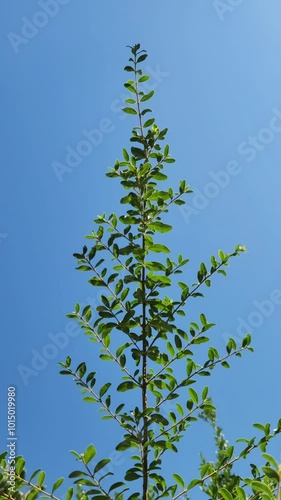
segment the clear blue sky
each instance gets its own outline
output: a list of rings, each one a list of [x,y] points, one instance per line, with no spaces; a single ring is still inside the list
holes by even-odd
[[[87,284],[87,275],[75,271],[73,252],[80,250],[97,214],[117,210],[120,192],[115,181],[106,178],[105,174],[127,144],[135,120],[120,113],[124,82],[127,77],[123,70],[129,56],[127,45],[139,42],[149,53],[147,65],[157,92],[152,104],[159,127],[169,127],[168,141],[177,162],[169,167],[172,186],[184,177],[195,190],[195,196],[189,196],[186,211],[175,210],[168,216],[175,228],[170,240],[174,255],[181,252],[192,260],[189,277],[191,283],[198,265],[220,249],[230,252],[238,242],[247,246],[247,254],[232,260],[228,278],[218,277],[195,311],[205,313],[217,326],[213,334],[214,344],[224,348],[226,334],[237,337],[248,328],[253,334],[254,354],[235,361],[230,371],[219,369],[209,381],[213,398],[218,407],[218,419],[230,441],[256,434],[251,423],[271,421],[275,425],[281,413],[278,385],[280,377],[281,266],[280,262],[281,104],[281,6],[279,1],[243,0],[236,7],[220,8],[210,0],[135,2],[59,0],[55,2],[13,0],[0,7],[2,74],[1,84],[2,110],[0,255],[1,259],[1,379],[0,384],[1,450],[6,448],[6,394],[8,386],[15,385],[17,390],[18,452],[26,458],[29,472],[40,466],[48,473],[47,485],[58,476],[67,475],[77,465],[69,453],[70,448],[82,452],[90,442],[95,443],[101,458],[114,454],[116,429],[105,422],[101,424],[97,407],[83,404],[78,389],[69,378],[58,376],[58,363],[70,354],[77,363],[86,360],[93,369],[96,364],[95,348],[82,335],[71,332],[65,315],[72,310],[76,301],[98,303],[98,290]],[[211,458],[211,434],[205,426],[206,434],[200,432],[181,452],[173,461],[174,469],[189,478],[206,443],[206,455]],[[86,135],[94,128],[92,152],[84,150]],[[280,439],[270,449],[281,462]],[[52,335],[65,341],[65,348],[55,348]],[[42,356],[40,370],[34,365],[38,352]],[[73,149],[85,155],[73,157]],[[102,370],[110,371],[110,365],[102,366]],[[24,376],[24,369],[33,370]]]

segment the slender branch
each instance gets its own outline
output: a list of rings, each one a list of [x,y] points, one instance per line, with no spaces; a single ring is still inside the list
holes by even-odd
[[[192,373],[185,379],[174,387],[174,389],[164,398],[156,405],[156,408],[159,408],[163,403],[167,401],[168,397],[172,394],[178,389],[182,387],[185,387],[184,383],[191,379],[193,377],[197,375],[202,371],[204,371],[207,369],[213,369],[214,365],[220,364],[227,359],[248,348],[246,347],[241,347],[240,349],[236,350],[231,353],[228,354],[224,357],[217,360],[213,362],[209,365],[205,367],[200,367],[199,369]]]
[[[108,250],[117,262],[119,262],[120,266],[121,264],[124,270],[125,269],[130,275],[135,277],[135,274],[131,272],[129,268],[117,257],[116,257],[110,247],[103,242],[99,237],[96,237],[96,238],[99,242],[104,248],[104,249]],[[105,286],[107,286],[107,285],[104,281]]]
[[[95,483],[97,487],[99,487],[102,493],[108,498],[112,500],[114,498],[112,497],[111,497],[101,485],[100,483],[95,477],[92,473],[90,469],[87,465],[82,459],[84,466],[88,472],[90,477],[92,478]]]
[[[156,378],[170,365],[176,360],[177,360],[180,355],[189,347],[190,347],[196,338],[198,338],[203,332],[201,329],[184,347],[172,358],[170,359],[168,363],[167,363],[154,375],[149,379],[149,382],[153,381]]]
[[[119,305],[126,311],[125,305],[123,303],[114,292],[110,286],[109,284],[104,282],[106,287],[114,298],[118,301]],[[88,264],[95,273],[97,276],[99,278],[104,281],[96,267],[92,265],[91,261],[87,258],[86,259],[86,260]],[[116,315],[113,312],[114,316]]]
[[[55,500],[60,500],[59,498],[54,495],[50,493],[49,493],[36,485],[25,479],[15,473],[14,472],[14,477],[24,483],[24,485],[29,486],[34,489],[40,493],[44,494],[46,496]],[[1,466],[0,465],[0,470],[9,475],[10,471],[5,469]],[[9,496],[5,498],[12,498]]]
[[[123,310],[127,312],[127,310],[125,306],[122,301],[118,298],[109,285],[105,282],[101,276],[101,275],[88,259],[87,260],[87,261],[89,265],[99,278],[104,282],[104,286],[108,289],[115,299],[116,299],[123,309]],[[110,248],[103,243],[99,238],[98,241],[113,255],[114,255]],[[115,257],[132,276],[136,276],[124,265],[123,265],[121,261],[116,257]],[[131,342],[133,343],[137,350],[140,350],[136,342],[133,338],[130,337]],[[113,313],[114,317],[119,325],[123,324],[118,320],[118,319],[115,313]],[[140,326],[142,325],[137,323],[137,326],[142,327]]]
[[[190,412],[177,422],[175,423],[171,426],[169,428],[165,429],[155,437],[152,439],[156,440],[162,436],[166,433],[167,433],[175,427],[176,427],[187,420],[190,416],[190,415],[202,407],[202,406],[206,403],[202,402],[199,404],[195,406]]]
[[[127,432],[133,436],[134,436],[134,433],[127,427],[122,422],[117,416],[114,412],[111,411],[111,410],[101,398],[94,392],[92,388],[88,386],[86,382],[85,382],[74,372],[69,368],[68,369],[69,373],[71,373],[75,379],[77,379],[80,383],[82,385],[86,388],[88,392],[92,394],[95,399],[101,404],[112,417],[113,419],[117,421],[120,426],[125,428]]]
[[[167,208],[177,200],[182,197],[184,193],[180,193],[177,195],[168,202],[169,203],[163,204],[163,207],[150,219],[150,223],[158,216],[166,210],[166,208]],[[162,161],[166,161],[164,160],[168,158],[168,156],[167,155]]]
[[[231,460],[225,464],[223,465],[218,469],[207,475],[200,480],[201,482],[202,483],[203,483],[210,478],[231,465],[237,461],[242,457],[238,456],[236,457],[235,457]],[[172,497],[172,500],[176,500],[185,494],[189,491],[189,488],[187,487],[178,494],[176,496]],[[254,445],[253,445],[249,448],[248,453],[249,453],[254,449],[258,447],[258,444]]]
[[[198,289],[202,285],[214,274],[222,267],[225,265],[225,262],[223,262],[217,266],[213,271],[207,274],[201,282],[196,285],[193,289],[187,296],[184,300],[180,302],[176,308],[174,309],[173,314],[181,307],[185,304],[189,297],[191,297]]]
[[[118,359],[106,345],[104,341],[100,335],[98,334],[94,328],[90,326],[90,324],[86,321],[85,321],[83,317],[79,315],[79,319],[86,325],[88,329],[92,331],[97,340],[101,343],[103,347],[112,358],[119,366],[130,378],[132,380],[138,385],[140,385],[136,378],[128,371],[126,367],[121,365],[120,361]]]
[[[123,237],[130,243],[136,247],[140,246],[139,245],[130,240],[130,238],[119,230],[116,226],[115,228],[112,223],[108,220],[105,221],[105,222],[116,231],[119,235]]]
[[[188,294],[186,298],[180,302],[177,306],[171,313],[173,315],[185,304],[189,297],[190,297],[197,291],[200,286],[214,274],[223,266],[226,264],[223,262],[217,266],[213,271],[207,274],[203,280],[194,287],[192,291]],[[160,318],[160,315],[165,311],[164,307],[153,319],[158,318]],[[157,338],[157,334],[150,347],[151,347],[158,337]],[[234,256],[234,253],[230,255]],[[165,321],[168,322],[168,319]]]
[[[106,283],[104,282],[104,285],[118,302],[119,304],[126,313],[128,311],[123,303],[114,292],[110,286]],[[102,281],[105,281],[102,279],[101,275],[88,259],[86,259],[88,264],[91,268]],[[90,327],[90,325],[81,318],[89,327],[93,332],[99,341],[102,342],[99,336],[95,330],[94,328]],[[113,311],[113,315],[119,326],[122,324],[117,317],[117,316]],[[131,338],[130,339],[131,341],[138,350],[140,350],[135,340]],[[111,354],[109,350],[108,350],[106,346],[104,346],[107,351]],[[137,326],[142,326],[139,324],[137,324]],[[99,241],[102,243],[100,239]]]

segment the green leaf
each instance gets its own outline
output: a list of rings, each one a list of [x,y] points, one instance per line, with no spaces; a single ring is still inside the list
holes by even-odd
[[[222,496],[224,500],[233,500],[233,497],[231,493],[225,488],[220,488],[219,491],[219,495],[221,495]]]
[[[99,393],[99,397],[100,395],[101,399],[108,390],[112,384],[111,383],[107,383],[100,389]]]
[[[21,457],[17,460],[16,465],[16,474],[20,476],[25,467],[25,460]]]
[[[251,335],[248,333],[242,341],[242,347],[246,347],[250,345],[251,341]]]
[[[147,108],[148,109],[144,109],[141,113],[141,114],[143,117],[146,113],[151,112],[152,112],[152,110]]]
[[[218,253],[219,258],[223,261],[225,260],[225,255],[223,251],[221,250],[219,250]]]
[[[126,108],[122,108],[122,111],[128,114],[138,115],[136,114],[138,114],[136,110],[134,108],[130,107],[124,107]]]
[[[87,464],[95,457],[96,453],[96,451],[93,445],[91,443],[86,450],[84,454],[83,461]]]
[[[116,408],[115,412],[116,414],[120,413],[120,412],[124,407],[125,406],[123,402],[122,404],[121,404]]]
[[[85,473],[85,472],[77,470],[76,470],[72,472],[71,472],[68,477],[71,478],[86,476],[89,475]]]
[[[236,486],[236,488],[237,496],[238,496],[240,500],[246,500],[246,494],[243,488],[239,486]]]
[[[188,388],[188,391],[193,402],[197,405],[199,400],[198,401],[198,396],[195,390],[191,388]]]
[[[112,361],[113,359],[111,355],[107,354],[100,354],[99,358],[106,361],[110,361],[108,360]]]
[[[90,320],[92,316],[92,312],[91,309],[89,309],[86,314],[85,317],[86,322],[89,323]]]
[[[266,476],[279,482],[279,476],[278,472],[274,469],[268,466],[263,466],[262,469]]]
[[[225,368],[230,368],[230,366],[228,362],[224,361],[220,364]]]
[[[131,381],[124,381],[126,382],[122,382],[117,388],[118,393],[119,392],[123,392],[139,387],[135,382]]]
[[[197,344],[195,345],[199,344],[204,343],[209,341],[209,338],[204,336],[205,337],[201,336],[197,338],[195,338],[192,340],[192,344]]]
[[[207,397],[208,395],[208,386],[207,386],[203,389],[202,394],[202,398],[203,402]]]
[[[177,335],[175,335],[175,344],[178,350],[182,349],[182,343],[181,338]]]
[[[140,102],[148,101],[146,100],[152,99],[150,98],[154,95],[154,91],[153,90],[147,94],[141,97],[143,98],[139,99],[142,101]]]
[[[153,119],[152,117],[151,119],[147,120],[143,125],[144,128],[150,127],[155,121],[154,117]]]
[[[151,244],[153,245],[149,246],[149,251],[151,251],[157,253],[170,253],[170,251],[165,245],[159,244]]]
[[[144,82],[150,79],[150,75],[144,75],[140,77],[138,81],[140,83]]]
[[[145,158],[145,150],[140,148],[132,147],[131,150],[133,156],[135,156],[135,158]]]
[[[117,482],[113,484],[112,484],[110,488],[109,489],[109,493],[115,489],[122,486],[125,486],[125,483],[123,482]],[[117,496],[116,498],[118,498]]]
[[[131,92],[135,94],[137,93],[135,87],[131,84],[133,83],[128,82],[124,84],[125,88]]]
[[[80,271],[92,271],[92,268],[90,266],[86,265],[80,265],[82,266],[78,266],[76,269]]]
[[[168,177],[164,174],[160,172],[157,173],[153,175],[153,179],[163,181],[168,179]]]
[[[253,426],[254,427],[262,431],[263,433],[265,430],[265,426],[261,424],[257,423],[254,423]]]
[[[137,446],[133,441],[128,439],[128,440],[123,441],[119,443],[116,447],[116,450],[119,451],[124,451],[131,448],[132,447],[137,447]]]
[[[125,161],[129,162],[129,155],[127,151],[125,150],[127,149],[123,149],[123,156],[125,160]]]
[[[172,226],[167,224],[165,224],[161,222],[153,222],[148,224],[148,229],[151,230],[156,231],[161,233],[165,233],[170,231],[172,230]]]
[[[52,495],[56,489],[57,490],[64,481],[64,478],[62,477],[58,479],[54,484],[52,488]]]
[[[83,318],[90,309],[91,307],[90,305],[88,305],[85,307],[84,308],[82,312],[81,315]]]
[[[204,326],[208,323],[207,322],[205,315],[203,314],[204,313],[200,314],[200,320],[203,326]]]
[[[92,260],[96,254],[96,249],[94,246],[89,253],[88,257],[90,261],[91,260]]]
[[[150,276],[148,276],[149,280],[154,282],[157,283],[163,283],[169,285],[171,282],[170,278],[166,277],[168,276],[154,275]]]
[[[188,491],[195,487],[196,485],[200,485],[202,484],[202,480],[197,478],[194,479],[189,483],[187,488],[188,490]]]
[[[87,368],[85,362],[83,362],[79,364],[76,369],[76,374],[77,374],[79,378],[83,378],[83,377],[85,374],[87,370]]]
[[[272,465],[278,470],[279,465],[277,461],[272,456],[267,453],[265,453],[262,455],[264,459]]]
[[[25,500],[36,500],[34,499],[38,498],[38,491],[37,493],[36,489],[32,489],[34,490],[30,490],[25,498]],[[41,496],[41,498],[50,498],[46,496],[45,496]]]
[[[40,489],[41,488],[44,482],[46,476],[45,472],[41,471],[43,472],[40,472],[40,473],[37,480],[37,485]]]
[[[97,399],[92,397],[93,396],[85,396],[85,398],[83,398],[83,402],[84,401],[87,403],[97,403],[98,400]]]
[[[41,471],[40,467],[39,469],[36,469],[31,476],[29,481],[31,482],[34,477]]]
[[[251,486],[253,490],[261,492],[266,494],[272,497],[272,492],[270,488],[265,484],[259,481],[253,480],[251,484]]]
[[[137,64],[139,64],[139,63],[144,61],[148,56],[149,55],[145,53],[145,54],[140,55],[137,60]]]
[[[69,488],[66,494],[66,500],[71,500],[73,496],[73,493],[74,491],[72,487],[70,488]]]
[[[183,478],[182,480],[182,477],[178,474],[173,474],[173,477],[177,484],[179,484],[183,489],[185,485]]]
[[[95,466],[94,470],[94,474],[95,474],[105,467],[111,460],[109,459],[104,459],[100,461],[99,461],[97,465]]]
[[[174,356],[175,352],[174,348],[170,342],[167,342],[167,347],[168,351],[172,357]]]

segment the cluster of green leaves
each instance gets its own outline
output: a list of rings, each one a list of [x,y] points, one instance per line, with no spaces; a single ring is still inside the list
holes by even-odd
[[[226,500],[280,500],[281,474],[281,465],[269,454],[265,452],[267,444],[271,438],[280,432],[281,424],[281,418],[276,429],[271,433],[270,424],[263,425],[254,423],[253,427],[258,429],[264,434],[259,440],[254,439],[238,439],[237,442],[246,443],[247,447],[242,450],[238,456],[234,457],[234,450],[233,446],[229,446],[221,427],[217,426],[216,417],[216,411],[203,410],[199,415],[199,417],[209,423],[213,427],[216,453],[216,462],[208,462],[201,453],[201,468],[200,466],[201,477],[209,476],[208,480],[204,482],[201,487],[211,500],[219,498]],[[260,467],[252,463],[250,465],[252,478],[242,478],[233,472],[234,463],[241,458],[245,458],[250,451],[257,448],[261,449],[264,466]]]
[[[190,261],[181,255],[171,259],[166,234],[173,229],[164,219],[171,206],[185,204],[184,197],[192,191],[185,181],[179,181],[177,192],[166,186],[168,177],[164,169],[175,161],[165,140],[167,129],[160,129],[153,118],[146,118],[152,111],[145,105],[153,96],[153,91],[146,92],[145,83],[149,78],[139,66],[148,56],[138,45],[131,47],[131,56],[125,69],[132,77],[125,84],[128,94],[124,112],[137,117],[137,124],[132,131],[130,151],[124,148],[122,161],[117,161],[107,174],[108,178],[117,179],[126,192],[120,201],[126,208],[122,214],[102,214],[95,219],[96,229],[86,237],[89,242],[80,253],[75,253],[77,269],[90,274],[89,283],[101,291],[100,302],[94,315],[90,305],[81,308],[79,303],[68,317],[77,321],[87,338],[99,346],[99,358],[116,366],[119,375],[104,383],[100,381],[99,373],[89,370],[84,361],[73,367],[71,356],[61,363],[61,375],[69,375],[81,389],[84,401],[98,404],[103,410],[103,419],[110,419],[118,425],[123,437],[116,444],[116,450],[130,455],[131,464],[120,478],[108,471],[109,458],[101,458],[96,463],[96,449],[91,443],[83,453],[71,452],[82,467],[69,474],[75,485],[83,489],[76,492],[77,498],[144,500],[167,498],[185,498],[195,486],[199,486],[212,498],[245,500],[245,485],[265,500],[271,500],[269,493],[279,487],[279,470],[273,458],[266,454],[267,443],[281,431],[281,420],[273,433],[268,425],[255,424],[264,434],[260,440],[246,440],[246,445],[236,456],[234,446],[228,446],[214,420],[215,408],[210,399],[208,385],[201,387],[202,377],[209,377],[217,367],[229,368],[231,357],[240,357],[244,351],[252,351],[250,334],[246,335],[239,346],[230,338],[222,353],[211,345],[211,330],[215,325],[202,312],[196,321],[186,320],[186,306],[188,301],[204,296],[203,289],[211,286],[215,274],[225,275],[230,260],[245,251],[245,247],[239,245],[230,253],[218,252],[218,256],[212,256],[209,264],[201,262],[193,282],[187,283],[185,276],[178,278]],[[215,464],[202,458],[199,477],[184,479],[174,470],[169,478],[163,476],[164,459],[170,461],[171,453],[177,453],[180,440],[185,436],[185,431],[202,415],[209,421],[215,430],[218,455]],[[261,476],[256,466],[252,471],[252,478],[240,478],[232,472],[233,464],[259,447],[267,460]],[[58,479],[49,494],[44,489],[45,473],[36,470],[28,482],[20,476],[23,469],[17,472],[18,486],[31,486],[29,500],[41,495],[52,498],[64,479]],[[74,488],[69,488],[66,499],[73,498]],[[169,412],[164,411],[165,403],[173,401]],[[131,394],[126,403],[121,397],[124,392]],[[182,377],[175,376],[175,368],[179,366]],[[204,361],[198,364],[198,348]],[[165,292],[172,286],[173,298]],[[7,469],[2,456],[2,470]],[[36,475],[37,485],[31,482]]]
[[[7,452],[5,452],[0,455],[0,499],[21,500],[34,500],[38,498],[42,498],[60,500],[57,496],[57,491],[63,484],[65,480],[63,477],[58,478],[52,486],[49,492],[46,489],[45,483],[46,473],[40,469],[36,469],[32,474],[29,479],[26,478],[25,459],[21,456],[17,456],[9,465],[6,460],[7,456]],[[75,489],[71,487],[67,490],[65,498],[66,500],[70,500],[75,498],[78,500],[88,500],[88,497],[82,489],[80,485],[77,485]]]

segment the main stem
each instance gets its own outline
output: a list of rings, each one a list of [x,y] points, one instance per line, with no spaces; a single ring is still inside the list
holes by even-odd
[[[148,344],[146,336],[146,280],[145,257],[146,244],[145,239],[146,208],[146,203],[143,199],[146,190],[140,181],[141,186],[140,191],[140,195],[142,199],[142,205],[141,222],[143,229],[142,239],[143,261],[141,278],[142,300],[142,413],[147,409],[147,351]],[[148,500],[148,451],[147,447],[148,437],[148,421],[147,417],[143,417],[142,455],[143,477],[143,494],[142,496],[143,500]],[[136,92],[136,96],[138,113],[141,136],[144,141],[144,135],[138,86],[138,75],[136,71],[136,61],[137,57],[135,54],[135,70]],[[145,162],[148,162],[148,151],[145,147]]]
[[[146,305],[145,298],[146,288],[145,283],[146,277],[145,268],[143,264],[142,275],[142,289],[143,293],[142,314],[143,323],[142,324],[142,332],[143,338],[142,347],[143,351],[142,370],[142,411],[144,412],[147,407],[147,351],[146,326]],[[142,445],[143,453],[143,500],[147,500],[148,496],[148,453],[147,446],[148,436],[147,421],[147,417],[143,417],[143,441]],[[143,234],[142,239],[142,247],[145,252],[145,239]]]

